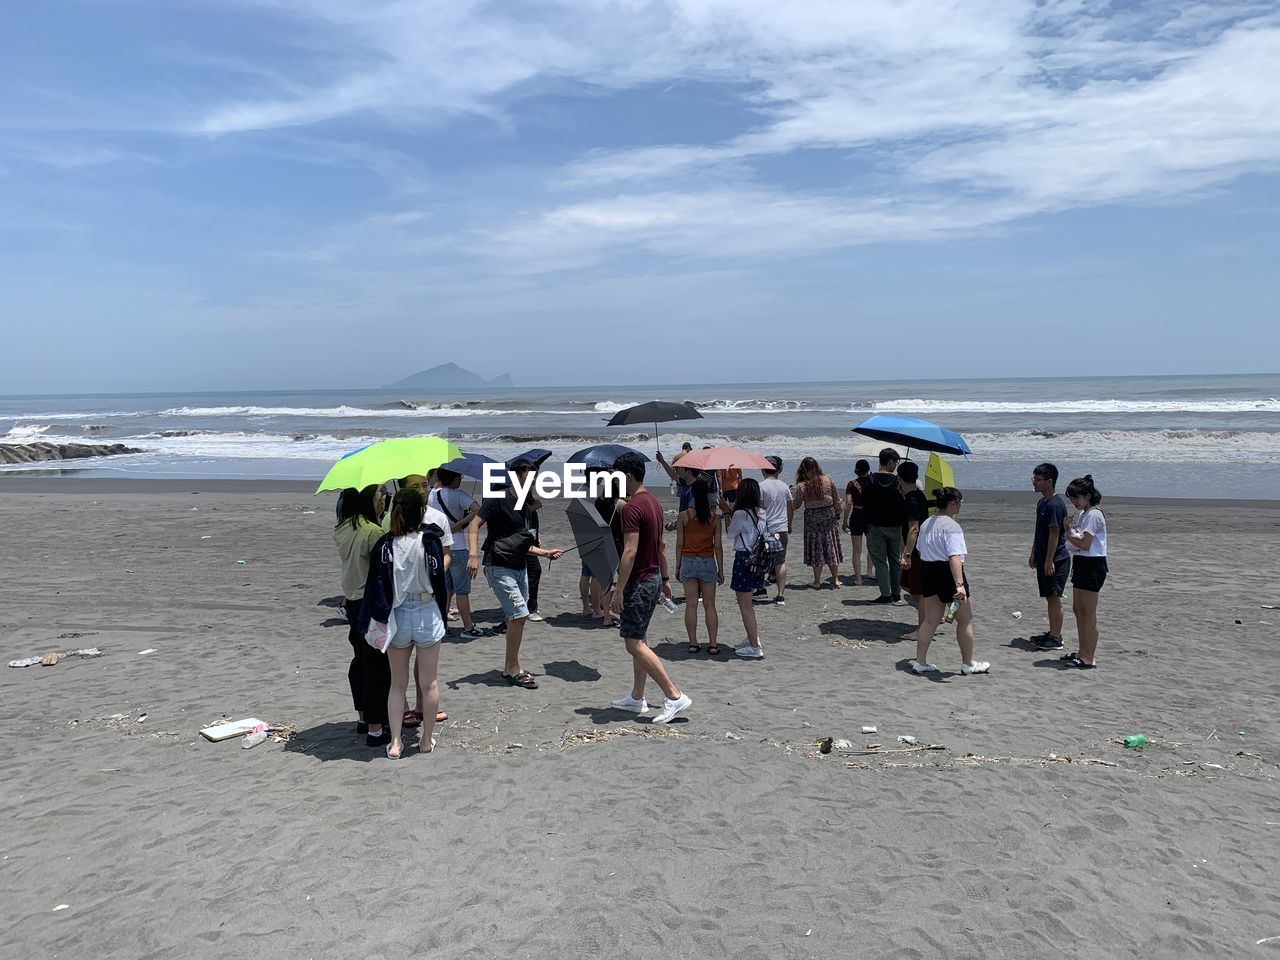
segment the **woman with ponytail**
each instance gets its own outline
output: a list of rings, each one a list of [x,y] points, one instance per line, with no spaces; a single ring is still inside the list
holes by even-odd
[[[1097,608],[1100,592],[1107,576],[1107,530],[1105,517],[1098,507],[1102,497],[1095,486],[1091,474],[1071,481],[1066,490],[1067,498],[1080,513],[1076,518],[1067,517],[1064,521],[1064,533],[1067,547],[1073,556],[1072,580],[1073,590],[1073,610],[1078,634],[1078,651],[1062,657],[1069,665],[1082,669],[1096,668],[1096,650],[1099,634],[1097,618]]]

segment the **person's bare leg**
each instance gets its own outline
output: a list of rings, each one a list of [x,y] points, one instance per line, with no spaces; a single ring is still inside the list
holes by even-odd
[[[402,731],[403,714],[406,707],[406,693],[409,677],[412,647],[402,648],[391,646],[387,651],[391,675],[391,680],[387,706],[391,739],[388,749],[389,756],[399,757],[403,752]]]
[[[504,673],[510,676],[517,675],[522,672],[519,661],[520,650],[526,618],[522,617],[517,619],[508,619],[505,640],[505,654]]]
[[[973,655],[974,645],[973,612],[971,599],[966,598],[965,602],[958,610],[956,620],[956,636],[961,655],[962,661],[966,666],[974,663]]]
[[[633,655],[633,677],[632,698],[638,701],[644,699],[646,683],[648,678],[645,670],[640,660]],[[627,651],[630,652],[629,646]]]
[[[752,601],[752,593],[748,591],[735,593],[749,643],[754,649],[760,646],[758,636],[758,625],[755,610]]]
[[[718,646],[718,636],[719,620],[715,602],[717,585],[715,583],[705,584],[699,583],[706,626],[711,646]]]
[[[416,693],[416,710],[419,714],[423,714],[423,687],[419,669],[421,665],[421,654],[419,651],[414,658],[414,673]]]
[[[1047,597],[1047,609],[1049,625],[1049,633],[1054,637],[1060,639],[1062,635],[1064,616],[1064,611],[1061,598],[1056,596]]]
[[[642,699],[645,678],[652,679],[660,688],[667,699],[676,700],[681,694],[668,675],[662,662],[643,640],[629,638],[624,641],[627,651],[633,658],[633,663],[637,681],[631,695],[636,699]],[[747,594],[748,604],[751,594]]]
[[[582,605],[582,614],[585,616],[594,616],[594,611],[592,601],[592,589],[593,577],[579,577],[579,586],[580,598]]]
[[[469,593],[465,595],[459,594],[456,598],[457,607],[464,629],[469,632],[474,630],[474,622],[472,616]]]
[[[684,623],[688,637],[689,651],[693,652],[698,648],[697,635],[697,621],[698,605],[697,600],[700,584],[698,580],[690,580],[683,584],[685,598]]]
[[[924,599],[921,595],[911,594],[916,605],[917,619],[917,626],[915,631],[903,635],[902,639],[906,641],[915,641],[922,635],[921,632],[924,622]]]
[[[925,614],[916,641],[916,663],[928,663],[927,656],[934,635],[943,618],[944,608],[938,597],[934,596],[924,599]]]
[[[829,569],[833,586],[839,588],[843,585],[839,577],[837,564],[830,564]]]
[[[822,565],[816,565],[812,567],[813,573],[813,588],[819,588],[821,584]]]
[[[439,688],[437,678],[440,642],[428,647],[419,649],[415,660],[419,671],[419,679],[424,691],[424,710],[421,730],[420,751],[428,754],[433,748],[433,733],[439,702]]]
[[[1079,648],[1078,653],[1081,660],[1087,664],[1094,664],[1099,636],[1097,613],[1099,593],[1073,588],[1073,611],[1076,622]]]
[[[779,563],[775,569],[775,574],[777,590],[777,596],[781,598],[785,596],[786,582],[786,567],[785,563]]]

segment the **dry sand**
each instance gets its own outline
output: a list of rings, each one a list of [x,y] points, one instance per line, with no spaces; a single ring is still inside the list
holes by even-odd
[[[615,632],[586,628],[578,613],[576,560],[557,562],[542,581],[543,624],[529,625],[523,660],[542,683],[533,693],[499,684],[501,639],[448,643],[441,656],[444,707],[451,716],[434,754],[393,764],[355,739],[345,676],[350,651],[337,609],[331,497],[311,498],[296,485],[0,481],[0,651],[4,660],[96,644],[101,658],[0,671],[4,758],[0,797],[4,956],[45,958],[718,957],[1280,957],[1280,931],[1276,612],[1280,508],[1108,501],[1113,575],[1103,595],[1099,671],[1062,671],[1053,655],[1029,652],[1019,639],[1045,626],[1026,561],[1033,495],[971,496],[965,507],[980,656],[994,663],[990,676],[961,678],[953,638],[941,636],[932,658],[948,671],[934,681],[903,672],[911,645],[896,642],[913,610],[865,606],[875,587],[790,591],[787,609],[761,609],[764,662],[686,656],[681,617],[657,611],[650,639],[694,704],[685,721],[663,729],[606,708],[629,685],[630,663]],[[209,722],[252,715],[297,730],[288,741],[245,750],[196,735]],[[561,506],[547,507],[544,544],[568,543]],[[742,636],[728,593],[719,603],[728,645]],[[855,751],[814,752],[822,736],[850,739]],[[1143,752],[1125,750],[1116,739],[1140,731],[1152,739]],[[900,753],[899,734],[947,749]],[[481,619],[497,619],[491,594],[476,588]]]

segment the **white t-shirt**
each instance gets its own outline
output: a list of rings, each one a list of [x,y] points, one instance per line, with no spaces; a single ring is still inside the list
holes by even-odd
[[[453,515],[455,522],[460,520],[475,501],[466,491],[456,488],[436,488],[431,491],[428,500],[429,507],[443,511],[443,506],[447,506],[449,513]],[[467,549],[465,527],[453,534],[452,549],[464,551]],[[451,525],[446,516],[444,527],[447,533]]]
[[[787,529],[787,505],[793,498],[790,486],[775,477],[763,480],[759,485],[763,504],[765,530],[769,533],[785,533]]]
[[[396,604],[408,593],[433,593],[426,564],[421,539],[423,534],[420,530],[415,532],[394,538],[392,543],[393,553],[393,570]],[[435,524],[447,532],[448,522],[446,515],[428,506],[424,516],[424,524]]]
[[[1074,555],[1086,557],[1107,557],[1107,530],[1105,518],[1101,510],[1096,507],[1089,507],[1076,520],[1072,528],[1075,532],[1092,534],[1093,540],[1089,548],[1085,550],[1076,545],[1070,537],[1066,537],[1066,543],[1069,551]]]
[[[734,551],[753,549],[764,528],[764,517],[762,513],[758,521],[753,519],[751,511],[743,509],[733,513],[728,526],[728,531]]]
[[[954,518],[939,513],[926,519],[920,528],[917,545],[922,560],[928,562],[944,562],[957,555],[963,557],[967,556],[967,548],[962,528]]]

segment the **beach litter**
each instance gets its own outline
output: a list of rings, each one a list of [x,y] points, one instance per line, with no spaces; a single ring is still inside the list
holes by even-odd
[[[1011,613],[1013,620],[1021,620],[1023,615],[1021,610],[1016,610]]]
[[[1124,736],[1123,745],[1129,749],[1136,749],[1145,746],[1148,742],[1147,736],[1141,734]]]
[[[7,662],[10,668],[21,668],[36,665],[50,666],[57,665],[61,660],[78,657],[83,658],[94,658],[102,655],[102,651],[95,647],[62,652],[50,651],[38,656],[24,658]]]
[[[242,559],[241,560],[237,560],[234,562],[238,565],[245,565],[246,561]]]
[[[862,734],[866,735],[871,734],[875,734],[879,731],[875,725],[863,725],[861,729]]]
[[[212,742],[219,742],[229,739],[244,736],[266,727],[265,722],[252,717],[234,721],[223,721],[200,730],[200,735]]]
[[[833,747],[833,738],[827,737],[817,742],[819,753],[824,754],[829,754]]]
[[[138,655],[148,655],[158,651],[154,648],[149,648],[142,651],[139,651]]]
[[[915,745],[919,742],[916,737],[908,735],[901,735],[897,737],[897,741],[909,745]]]
[[[52,912],[59,912],[70,908],[70,904],[59,904],[52,909]]]
[[[573,746],[609,741],[620,737],[635,736],[655,738],[682,738],[686,735],[666,726],[656,728],[651,725],[621,727],[604,730],[580,731],[568,731],[561,738],[560,745],[562,749]]]
[[[265,741],[269,736],[265,724],[260,724],[244,738],[241,744],[242,749],[250,749]]]
[[[833,748],[840,750],[848,750],[853,749],[854,745],[852,742],[846,739],[836,739],[833,743]]]

